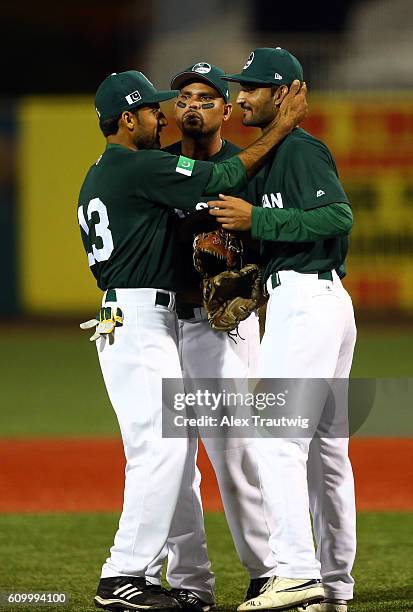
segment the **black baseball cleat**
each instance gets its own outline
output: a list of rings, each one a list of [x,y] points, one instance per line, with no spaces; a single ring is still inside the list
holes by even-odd
[[[265,577],[261,578],[251,579],[249,585],[248,589],[245,596],[244,601],[254,598],[258,596],[260,592],[262,587],[266,584],[270,577]]]
[[[217,609],[215,603],[208,603],[202,600],[192,592],[186,589],[182,589],[172,588],[170,593],[179,603],[182,611],[189,612],[216,612]]]
[[[177,612],[180,608],[180,604],[166,591],[159,586],[146,583],[146,579],[142,577],[126,576],[116,576],[118,577],[101,578],[98,587],[94,602],[97,608],[118,612],[127,612],[131,610],[145,610],[167,612]]]

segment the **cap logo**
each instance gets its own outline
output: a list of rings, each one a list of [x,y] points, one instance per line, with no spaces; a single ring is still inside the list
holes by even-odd
[[[99,118],[100,118],[101,114],[97,107],[95,107],[96,112]]]
[[[211,70],[211,65],[205,62],[199,62],[193,66],[192,71],[197,72],[203,74],[209,73]]]
[[[131,105],[141,100],[141,96],[139,92],[140,91],[135,90],[137,91],[132,92],[126,96],[125,97],[125,98],[129,105]]]
[[[254,52],[251,52],[243,68],[244,69],[248,68],[250,66],[254,59]]]
[[[283,79],[282,75],[280,75],[277,71],[274,75],[274,79],[278,80],[282,80]]]

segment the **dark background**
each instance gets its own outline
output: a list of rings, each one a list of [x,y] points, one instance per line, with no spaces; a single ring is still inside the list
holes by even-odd
[[[162,11],[162,3],[127,0],[94,0],[66,2],[42,0],[35,2],[2,2],[1,13],[2,34],[0,44],[0,51],[2,59],[2,77],[0,81],[0,95],[5,96],[38,93],[69,93],[94,92],[98,83],[111,71],[120,71],[137,64],[144,71],[147,63],[148,44],[157,36],[158,11]],[[284,3],[271,0],[256,0],[249,4],[248,28],[258,37],[272,32],[342,34],[346,30],[349,11],[361,0],[331,1],[327,7],[321,2]],[[220,4],[235,13],[240,10],[238,2],[228,0]],[[208,13],[208,2],[198,5],[194,4],[194,11],[202,8]]]

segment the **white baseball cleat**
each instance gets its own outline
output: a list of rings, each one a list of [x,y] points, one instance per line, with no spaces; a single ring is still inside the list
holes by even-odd
[[[315,604],[311,604],[307,606],[298,606],[296,609],[297,612],[348,612],[347,601],[343,600],[323,600],[325,601]]]
[[[292,579],[274,576],[270,578],[262,588],[258,596],[243,603],[237,608],[238,612],[249,612],[252,610],[284,610],[296,607],[296,606],[319,602],[324,599],[324,591],[321,580],[313,579]]]

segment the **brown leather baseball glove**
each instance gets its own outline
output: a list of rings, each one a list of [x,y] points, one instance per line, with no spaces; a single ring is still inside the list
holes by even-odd
[[[261,269],[255,264],[250,264],[243,266],[242,257],[243,249],[241,240],[234,234],[222,229],[199,234],[194,238],[194,252],[193,257],[195,267],[202,276],[203,303],[208,315],[208,321],[213,329],[226,332],[231,332],[237,329],[240,322],[245,319],[265,302],[262,290]]]

